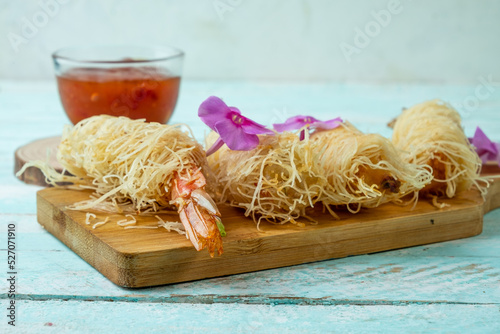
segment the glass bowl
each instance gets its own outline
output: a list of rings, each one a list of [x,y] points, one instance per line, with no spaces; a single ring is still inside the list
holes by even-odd
[[[178,98],[184,53],[176,48],[164,46],[97,46],[95,47],[77,47],[58,50],[52,55],[60,98],[64,109],[71,122],[75,124],[88,117],[101,114],[105,114],[117,116],[126,116],[132,119],[139,119],[144,118],[149,122],[167,123],[173,112]]]

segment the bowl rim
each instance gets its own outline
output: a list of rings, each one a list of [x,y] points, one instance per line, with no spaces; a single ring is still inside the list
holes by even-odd
[[[51,56],[54,61],[59,59],[76,63],[85,64],[128,64],[132,63],[136,64],[145,63],[150,63],[169,60],[183,57],[186,54],[179,48],[167,45],[112,45],[107,44],[103,45],[70,46],[61,48],[53,52]],[[166,56],[159,56],[146,59],[109,60],[104,60],[80,59],[73,57],[63,55],[64,52],[71,51],[97,49],[112,49],[114,48],[135,48],[157,50],[166,50],[173,51],[173,54]]]

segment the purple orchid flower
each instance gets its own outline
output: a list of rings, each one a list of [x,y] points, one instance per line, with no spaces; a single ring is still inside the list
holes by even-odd
[[[469,138],[469,142],[475,147],[477,153],[481,159],[484,164],[488,161],[497,161],[500,167],[500,144],[491,141],[481,129],[477,126],[474,136],[471,138]]]
[[[309,116],[298,115],[289,118],[283,123],[277,124],[273,124],[274,129],[279,132],[295,130],[302,128],[306,126],[309,128],[314,128],[320,130],[328,130],[333,129],[337,127],[342,123],[342,119],[339,117],[326,121],[321,121],[313,117]],[[300,134],[300,140],[304,140],[305,134],[303,129]]]
[[[234,107],[229,107],[219,98],[214,96],[210,96],[199,106],[198,115],[204,123],[208,125],[214,131],[219,134],[219,137],[213,145],[207,150],[206,155],[208,156],[212,154],[225,144],[232,150],[250,150],[256,147],[259,143],[258,134],[274,134],[274,132],[242,115],[240,111]]]

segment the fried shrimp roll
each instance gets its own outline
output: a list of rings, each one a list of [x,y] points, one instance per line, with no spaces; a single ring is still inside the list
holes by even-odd
[[[408,163],[402,160],[398,151],[389,140],[379,134],[364,134],[347,122],[340,127],[327,131],[316,132],[310,137],[314,144],[316,156],[322,171],[328,182],[328,190],[323,193],[322,200],[324,204],[335,205],[346,205],[351,212],[356,212],[362,207],[372,208],[388,202],[397,201],[409,194],[413,194],[416,201],[418,191],[431,181],[430,169],[422,164]]]
[[[345,205],[353,214],[363,207],[374,207],[386,202],[398,200],[409,194],[415,194],[433,178],[428,167],[403,162],[398,153],[390,141],[378,135],[366,135],[347,124],[335,129],[315,132],[311,135],[306,134],[303,140],[296,133],[286,132],[259,136],[260,142],[255,149],[248,151],[233,151],[224,146],[208,158],[208,162],[218,181],[217,192],[218,200],[246,210],[244,215],[253,217],[254,221],[260,223],[262,219],[275,223],[297,222],[298,218],[302,217],[312,219],[306,211],[321,204],[332,216],[337,217],[332,206]],[[211,133],[206,144],[211,145],[217,138],[217,134]]]
[[[39,167],[45,174],[48,182],[56,186],[61,182],[72,183],[72,189],[91,189],[94,197],[89,200],[74,204],[70,208],[77,210],[93,209],[111,213],[132,213],[137,214],[177,209],[186,234],[197,250],[207,248],[212,257],[215,251],[222,255],[221,222],[220,213],[214,202],[205,190],[207,183],[205,176],[208,167],[203,148],[180,125],[167,125],[104,115],[100,115],[85,119],[73,127],[67,126],[64,130],[57,154],[58,161],[72,176],[60,174],[42,162],[36,162],[26,165]]]
[[[438,100],[433,100],[418,104],[404,111],[395,121],[392,141],[395,146],[401,150],[405,161],[412,163],[429,165],[433,172],[433,180],[421,190],[421,194],[434,197],[441,196],[454,197],[457,192],[470,189],[474,184],[483,192],[483,187],[479,185],[480,178],[481,160],[468,140],[461,125],[461,118],[457,111],[448,104]]]

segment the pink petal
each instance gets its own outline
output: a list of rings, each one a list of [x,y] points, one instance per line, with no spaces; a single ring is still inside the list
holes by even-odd
[[[233,112],[238,114],[241,115],[241,112],[238,108],[234,107],[229,107],[229,109]]]
[[[212,154],[216,152],[218,149],[224,145],[224,142],[221,137],[219,137],[210,148],[206,151],[206,155],[207,157]]]
[[[273,130],[268,129],[264,126],[250,119],[243,116],[239,116],[243,119],[243,124],[242,122],[241,126],[246,134],[274,134]]]
[[[240,111],[236,108],[230,106],[231,112],[228,116],[228,121],[232,122],[235,126],[242,127],[245,133],[252,134],[274,134],[274,132],[268,129],[264,126],[246,117],[241,115]]]
[[[477,127],[473,138],[470,138],[469,141],[473,144],[476,149],[477,154],[478,154],[482,161],[484,163],[490,160],[499,160],[499,150],[496,144],[490,140],[482,130],[478,127]]]
[[[273,124],[273,128],[277,131],[279,132],[290,131],[294,130],[299,129],[305,125],[304,123],[291,123],[293,122],[288,123],[284,122],[286,123]]]
[[[215,124],[215,130],[220,136],[226,145],[232,150],[250,150],[256,147],[259,143],[259,139],[257,135],[253,134],[246,133],[242,127],[236,125],[232,122],[220,121]]]
[[[342,119],[339,117],[337,117],[337,118],[322,122],[313,123],[312,126],[315,127],[319,129],[326,130],[337,128],[342,123]]]
[[[302,141],[305,139],[305,130],[304,130],[300,131],[300,133],[299,140]]]
[[[498,162],[499,168],[500,166],[500,154],[497,154],[496,159],[496,161]],[[500,151],[500,143],[495,143],[496,148],[499,153]]]
[[[198,111],[198,115],[202,121],[206,124],[213,130],[215,130],[214,128],[215,124],[223,119],[228,118],[228,116],[231,112],[231,110],[219,97],[211,96],[201,103]]]
[[[273,124],[274,129],[279,132],[288,131],[299,129],[308,124],[312,124],[320,121],[315,118],[310,116],[299,115],[288,118],[284,123]]]
[[[257,134],[275,134],[272,130],[267,129],[266,127],[243,116],[238,108],[234,107],[229,107],[218,97],[212,96],[203,101],[199,108],[198,114],[202,121],[219,134],[219,138],[207,152],[207,156],[213,153],[217,150],[225,143],[231,150],[249,150],[254,148],[258,145],[259,141]]]
[[[342,121],[343,120],[339,117],[324,122],[310,116],[299,115],[292,117],[288,118],[284,123],[278,124],[272,124],[276,131],[280,132],[294,130],[299,129],[303,127],[308,124],[309,124],[311,128],[316,128],[322,130],[326,130],[335,128],[339,126]]]

